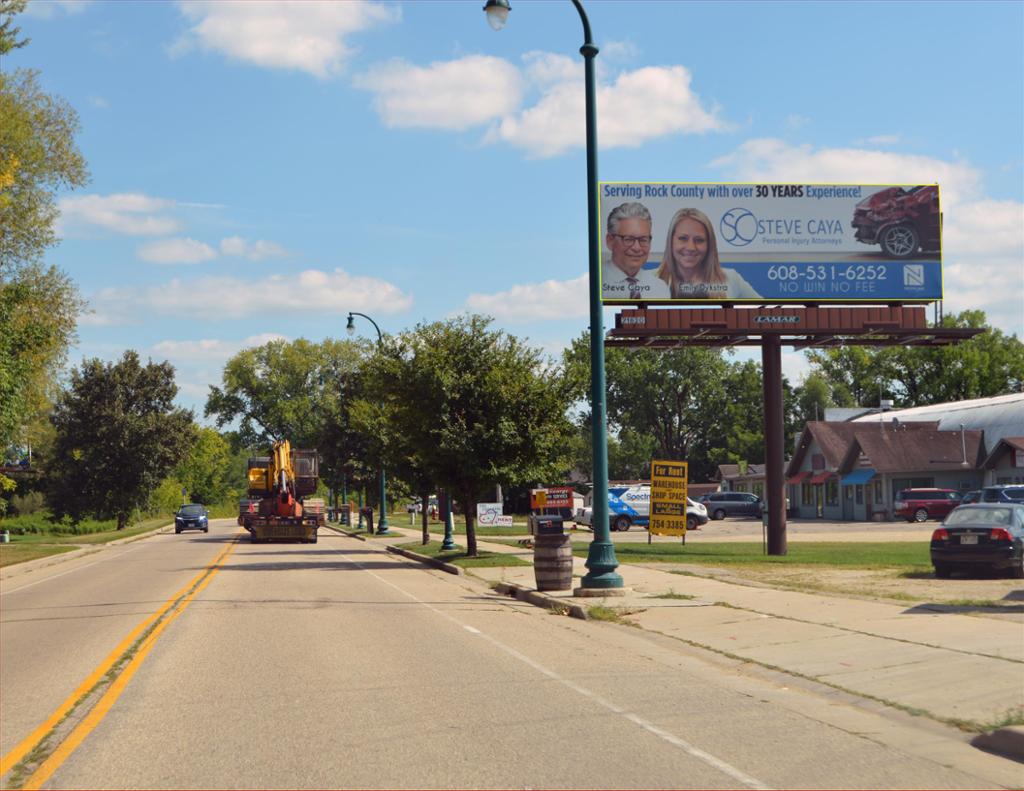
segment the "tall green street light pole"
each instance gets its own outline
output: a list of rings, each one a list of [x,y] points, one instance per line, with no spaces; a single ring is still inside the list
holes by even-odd
[[[616,571],[618,564],[611,539],[608,506],[608,476],[603,314],[601,294],[598,199],[595,58],[599,51],[593,42],[589,22],[580,0],[571,0],[579,14],[583,26],[584,42],[580,49],[585,63],[587,176],[590,326],[593,475],[592,521],[594,532],[586,563],[589,573],[582,578],[579,594],[585,595],[588,590],[606,591],[623,588],[623,579]],[[510,9],[509,0],[487,0],[484,9],[490,26],[499,31],[506,23]]]
[[[380,502],[380,516],[377,529],[377,535],[388,535],[388,523],[386,501],[386,479],[384,463],[382,458],[380,469],[380,494],[379,498]],[[364,314],[357,312],[349,312],[347,319],[347,324],[346,329],[349,335],[353,335],[355,331],[354,316],[359,316],[366,319],[373,325],[377,332],[378,336],[378,345],[382,345],[383,337],[380,328],[372,318]],[[372,524],[369,527],[372,533]]]

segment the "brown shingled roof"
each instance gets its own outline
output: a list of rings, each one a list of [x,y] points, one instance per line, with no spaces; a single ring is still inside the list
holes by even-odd
[[[856,466],[857,459],[862,452],[876,471],[893,473],[911,471],[960,469],[964,460],[964,446],[966,450],[967,469],[975,469],[981,464],[983,432],[979,430],[959,431],[939,431],[933,428],[910,428],[908,424],[873,426],[869,424],[859,424],[852,443],[843,461],[843,470],[849,470]]]
[[[826,469],[838,470],[842,465],[859,431],[874,432],[881,435],[896,430],[903,432],[900,436],[918,432],[937,431],[938,421],[907,422],[900,423],[895,430],[893,424],[890,420],[876,424],[867,422],[862,423],[814,421],[808,422],[800,436],[793,456],[786,468],[786,476],[791,477],[801,468],[804,457],[813,440],[819,447],[826,461]],[[955,433],[959,442],[959,431]]]

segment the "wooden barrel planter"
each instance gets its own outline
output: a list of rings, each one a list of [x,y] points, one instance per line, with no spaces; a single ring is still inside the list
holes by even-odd
[[[537,591],[551,591],[572,589],[573,581],[572,575],[573,561],[571,535],[556,535],[550,536],[540,535],[535,537],[534,552],[534,566]]]

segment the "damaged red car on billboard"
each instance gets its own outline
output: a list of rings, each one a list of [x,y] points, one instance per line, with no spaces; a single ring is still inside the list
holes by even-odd
[[[890,187],[867,197],[856,205],[852,226],[856,229],[855,240],[867,244],[879,244],[886,256],[899,259],[908,258],[920,251],[937,253],[940,249],[940,218],[938,188],[935,184],[909,187]]]

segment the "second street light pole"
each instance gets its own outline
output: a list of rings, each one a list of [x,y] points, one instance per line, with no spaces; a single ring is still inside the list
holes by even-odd
[[[377,530],[377,535],[388,535],[388,523],[386,501],[386,477],[383,456],[380,463],[380,472],[379,476],[380,486],[379,499],[380,515]],[[380,328],[373,319],[366,315],[358,312],[349,312],[346,329],[349,334],[354,334],[355,329],[354,322],[354,316],[359,316],[369,321],[377,331],[378,337],[378,347],[382,346],[383,337]],[[372,523],[369,527],[372,533]]]
[[[616,571],[618,565],[610,535],[608,507],[608,481],[606,403],[604,352],[603,307],[601,301],[601,281],[599,236],[595,57],[599,50],[593,42],[589,22],[580,0],[572,0],[583,24],[584,42],[579,50],[585,61],[585,78],[589,281],[593,469],[592,522],[594,537],[590,544],[586,565],[590,572],[581,579],[581,587],[574,592],[578,595],[614,595],[617,590],[625,593],[623,579]],[[492,29],[499,30],[506,23],[510,9],[509,0],[487,0],[484,10]]]

